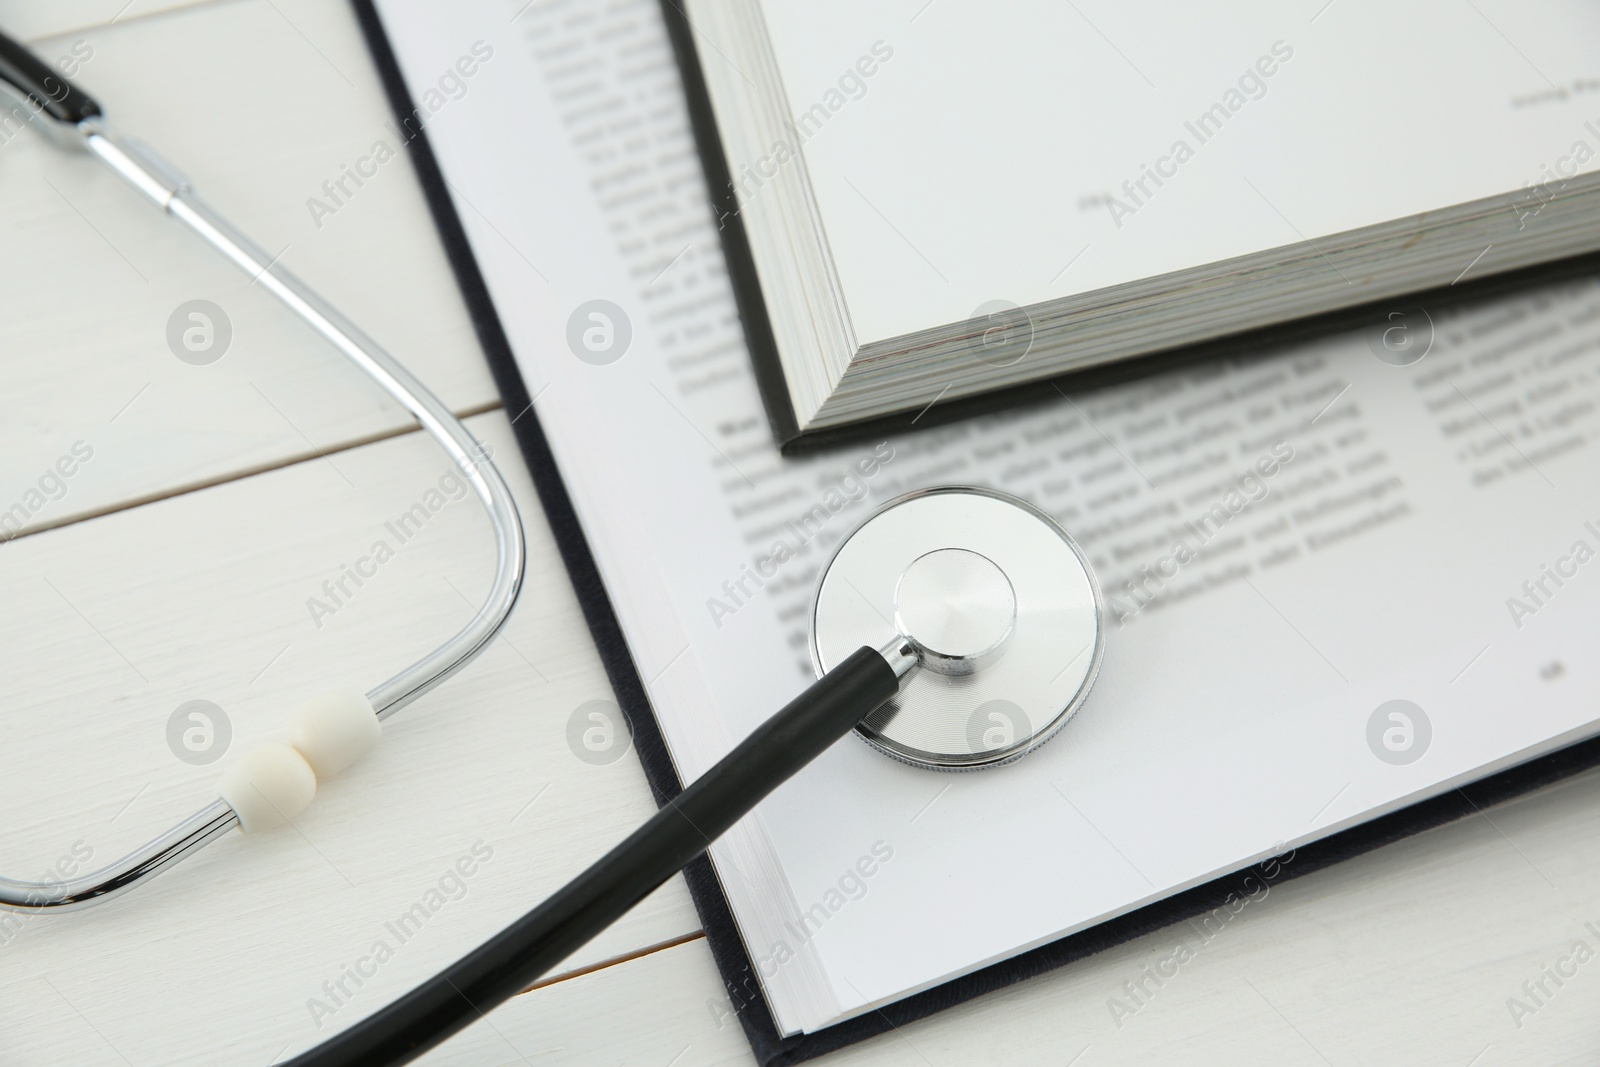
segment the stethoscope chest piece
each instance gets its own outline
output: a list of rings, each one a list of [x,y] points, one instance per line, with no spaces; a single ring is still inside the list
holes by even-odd
[[[936,769],[974,769],[1010,763],[1053,737],[1086,699],[1101,661],[1104,642],[1101,593],[1081,549],[1051,517],[1019,499],[980,487],[947,487],[910,493],[881,506],[842,542],[821,573],[811,618],[811,658],[821,676],[862,646],[882,647],[899,635],[915,646],[921,668],[906,675],[898,696],[867,717],[856,730],[867,742],[904,763]]]

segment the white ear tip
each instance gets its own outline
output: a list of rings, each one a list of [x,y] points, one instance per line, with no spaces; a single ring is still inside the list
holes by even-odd
[[[316,777],[306,759],[295,749],[279,742],[265,742],[247,752],[223,773],[219,786],[219,794],[237,815],[241,829],[246,833],[269,829],[282,825],[304,811],[316,793]]]
[[[288,741],[309,763],[319,780],[324,780],[342,771],[365,755],[377,742],[381,733],[381,725],[370,703],[364,695],[351,691],[335,691],[320,695],[297,708],[288,719]]]

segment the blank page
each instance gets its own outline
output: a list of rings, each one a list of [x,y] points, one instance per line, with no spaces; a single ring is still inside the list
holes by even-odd
[[[1500,195],[1511,213],[1524,187],[1593,168],[1600,141],[1593,47],[1600,38],[1600,8],[1573,0],[1529,7],[1506,0],[1435,0],[1397,5],[1297,4],[1244,0],[1205,4],[1038,0],[1004,4],[759,0],[857,339],[863,344],[966,319],[988,300],[1028,305]]]

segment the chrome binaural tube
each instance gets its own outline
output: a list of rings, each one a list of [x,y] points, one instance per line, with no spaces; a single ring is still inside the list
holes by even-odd
[[[384,719],[457,673],[483,651],[503,626],[519,594],[525,568],[525,541],[519,515],[508,488],[483,447],[450,410],[387,352],[195,196],[187,182],[153,152],[111,134],[95,106],[93,115],[75,123],[54,122],[55,130],[75,130],[85,148],[170,216],[177,219],[245,272],[339,350],[408,411],[449,456],[471,486],[489,516],[496,543],[496,568],[489,592],[472,619],[435,650],[366,693],[378,717]],[[239,824],[228,804],[218,799],[162,835],[104,868],[63,882],[38,882],[0,877],[0,910],[63,911],[96,903],[127,890],[182,859]]]
[[[238,822],[231,808],[219,799],[150,842],[116,861],[88,874],[58,882],[18,880],[0,876],[0,908],[40,912],[67,911],[98,903],[126,891],[142,880],[177,862],[212,840],[234,828]]]

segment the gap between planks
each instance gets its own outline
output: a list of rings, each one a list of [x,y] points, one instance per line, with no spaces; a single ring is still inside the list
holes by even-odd
[[[138,0],[131,0],[125,8],[110,19],[80,23],[55,32],[23,39],[23,43],[30,46],[80,33],[89,32],[130,25],[180,15],[196,9],[221,7],[225,4],[237,4],[244,0],[189,0],[178,5],[125,16],[124,12]]]
[[[4,544],[108,515],[140,507],[315,460],[324,459],[373,444],[421,432],[421,424],[413,423],[407,426],[399,426],[351,439],[327,449],[318,449],[313,445],[312,451],[288,454],[281,458],[229,472],[219,476],[171,487],[30,527],[0,541]],[[499,399],[454,411],[455,417],[461,421],[504,408]]]
[[[562,972],[554,976],[534,982],[516,995],[521,996],[549,986],[591,974],[608,968],[639,959],[698,940],[706,938],[703,931],[695,931],[652,945],[604,959],[574,970]]]

